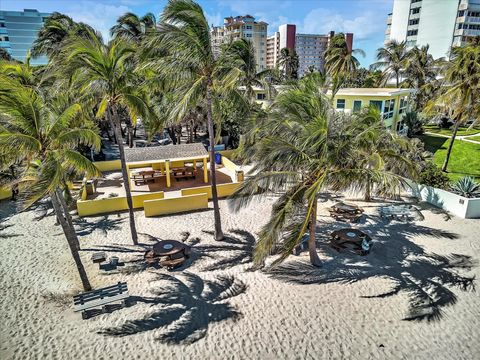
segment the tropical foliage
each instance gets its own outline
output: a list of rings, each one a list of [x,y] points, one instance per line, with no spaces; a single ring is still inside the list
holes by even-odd
[[[381,124],[378,111],[372,110],[352,118],[350,123],[338,129],[332,126],[335,115],[330,109],[328,100],[321,89],[323,80],[318,73],[306,77],[277,96],[269,111],[258,116],[240,149],[243,158],[255,164],[249,176],[232,198],[232,207],[236,210],[248,204],[255,195],[280,194],[274,205],[270,221],[261,229],[254,253],[254,262],[261,266],[267,256],[276,251],[280,253],[279,262],[288,257],[300,242],[305,233],[309,233],[309,251],[311,263],[318,267],[321,263],[316,250],[317,205],[319,196],[327,190],[339,191],[349,189],[372,189],[386,195],[396,194],[405,183],[399,174],[415,174],[415,168],[401,153],[401,149],[409,143],[397,142],[398,152],[395,148],[388,150],[386,144],[394,137]],[[376,142],[384,144],[379,146],[372,153],[371,146]]]
[[[456,193],[467,198],[471,198],[480,196],[480,184],[476,182],[474,178],[470,176],[465,176],[455,182],[451,185],[451,189]]]

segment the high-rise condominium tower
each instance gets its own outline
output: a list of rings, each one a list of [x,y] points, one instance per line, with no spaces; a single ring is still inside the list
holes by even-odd
[[[217,57],[220,52],[221,44],[232,39],[244,38],[252,42],[255,50],[255,58],[258,72],[259,71],[266,69],[267,31],[268,24],[264,22],[259,22],[255,21],[255,18],[249,15],[244,16],[230,17],[225,17],[223,26],[213,26],[211,30],[211,39],[214,53]]]
[[[14,59],[24,62],[28,51],[31,49],[33,43],[37,37],[38,32],[43,25],[46,17],[51,15],[48,13],[41,13],[33,9],[24,9],[24,11],[0,11],[0,47],[5,49]],[[32,65],[38,65],[45,64],[49,61],[45,56],[30,60]]]
[[[334,33],[333,31],[326,35],[312,34],[306,34],[296,33],[296,26],[292,24],[284,24],[279,27],[279,31],[275,33],[267,39],[267,67],[272,68],[278,65],[280,57],[280,51],[284,48],[295,49],[299,60],[298,76],[303,77],[310,67],[311,68],[324,72],[325,58],[325,52],[328,47],[329,42]],[[352,49],[353,36],[352,32],[345,35],[348,46]]]
[[[452,46],[462,46],[474,36],[480,36],[480,0],[394,0],[393,12],[388,15],[387,26],[385,33],[385,44],[392,40],[405,41],[408,47],[429,45],[429,50],[434,58],[447,57]]]

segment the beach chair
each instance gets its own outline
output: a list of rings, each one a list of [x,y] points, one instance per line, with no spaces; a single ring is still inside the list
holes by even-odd
[[[82,311],[82,319],[87,319],[87,310],[101,307],[103,313],[107,312],[107,306],[105,305],[115,302],[120,302],[121,306],[124,307],[128,305],[127,300],[129,297],[127,282],[119,282],[115,285],[79,294],[73,297],[74,305],[74,312]]]

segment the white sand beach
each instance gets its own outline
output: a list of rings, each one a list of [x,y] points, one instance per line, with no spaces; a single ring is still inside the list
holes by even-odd
[[[92,217],[76,221],[82,249],[81,255],[92,284],[96,288],[126,280],[135,305],[86,319],[73,312],[72,295],[81,291],[81,285],[65,239],[51,212],[44,218],[41,209],[15,214],[11,202],[0,202],[1,229],[0,234],[0,359],[9,359],[456,359],[479,359],[480,354],[480,295],[472,289],[470,278],[480,276],[480,220],[465,220],[447,216],[438,209],[420,205],[425,219],[407,223],[379,219],[377,211],[380,202],[356,203],[366,209],[366,216],[355,226],[369,232],[374,242],[371,253],[364,257],[331,249],[327,243],[330,231],[349,226],[332,220],[325,209],[334,201],[319,204],[318,250],[324,265],[322,269],[314,269],[309,265],[307,252],[291,257],[272,272],[251,271],[251,252],[257,231],[268,219],[272,203],[272,199],[253,203],[239,213],[230,213],[226,199],[220,201],[223,227],[228,237],[225,242],[215,242],[209,233],[213,228],[213,213],[208,211],[146,219],[141,211],[135,212],[141,245],[131,246],[127,214]],[[186,265],[172,272],[143,266],[143,252],[158,239],[183,240],[192,246],[193,256]],[[110,272],[100,270],[89,258],[98,249],[117,256],[124,265]],[[402,320],[408,316],[432,315],[430,320]]]

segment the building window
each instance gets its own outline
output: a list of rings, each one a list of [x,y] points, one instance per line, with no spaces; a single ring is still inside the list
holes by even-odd
[[[252,36],[252,34],[245,34],[246,37],[251,38]]]
[[[419,24],[419,19],[413,19],[409,20],[409,25],[415,25]]]
[[[416,3],[421,1],[423,0],[411,0],[412,5],[414,3]]]
[[[0,27],[4,28],[5,27],[5,23],[4,22],[0,22]]]
[[[262,93],[257,93],[257,100],[265,100],[266,98],[266,94]]]
[[[406,109],[408,105],[408,97],[405,97],[400,99],[399,112],[399,114],[402,114]]]
[[[458,17],[463,17],[465,13],[465,10],[462,10],[458,11]]]
[[[468,16],[475,17],[480,17],[480,12],[469,11],[468,14]]]
[[[380,111],[381,111],[382,107],[382,101],[376,100],[370,100],[369,105],[370,106],[372,106],[376,108]]]
[[[418,34],[418,30],[416,29],[414,30],[408,30],[407,32],[407,36],[414,36]]]
[[[394,110],[395,100],[393,99],[389,99],[391,100],[386,100],[384,103],[383,118],[386,119],[392,118],[394,114]]]
[[[337,109],[345,109],[345,99],[337,99],[336,106]]]
[[[354,100],[353,105],[353,110],[354,112],[362,110],[361,109],[362,101],[358,100]]]
[[[251,30],[252,28],[252,26],[248,25],[246,27],[247,30]]]
[[[416,14],[420,13],[420,11],[421,7],[419,7],[411,9],[411,14]]]

